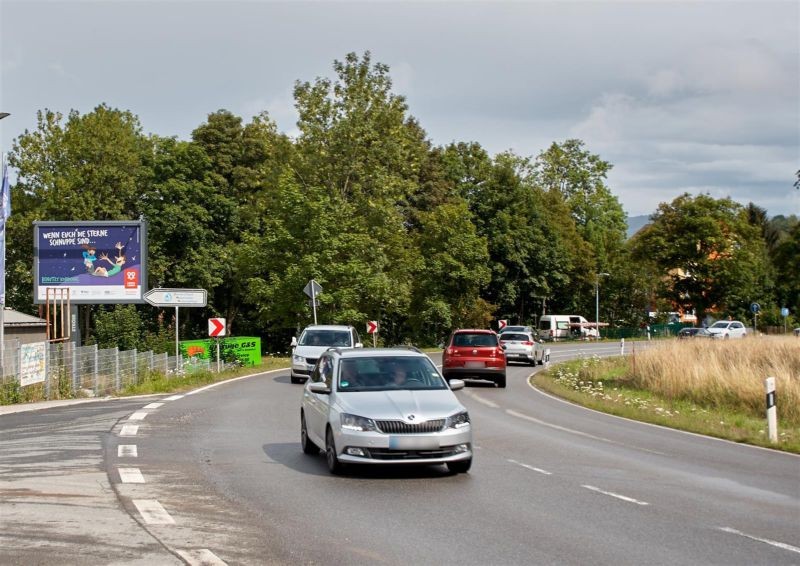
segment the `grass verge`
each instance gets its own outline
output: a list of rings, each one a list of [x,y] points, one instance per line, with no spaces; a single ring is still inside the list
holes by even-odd
[[[162,393],[178,393],[206,385],[242,376],[290,367],[290,358],[264,357],[261,364],[257,366],[235,368],[218,373],[207,371],[199,371],[179,376],[167,376],[159,372],[152,372],[136,385],[129,386],[119,393],[120,396],[125,396]]]
[[[555,395],[589,408],[631,419],[739,442],[777,449],[800,454],[800,421],[788,405],[782,418],[780,399],[786,404],[791,401],[778,390],[779,441],[773,445],[768,438],[765,407],[758,411],[753,409],[748,399],[738,399],[735,388],[721,395],[719,382],[709,387],[718,389],[704,398],[695,388],[691,393],[675,391],[670,394],[656,387],[645,388],[632,373],[631,358],[588,358],[560,364],[546,372],[539,372],[532,377],[532,384]],[[648,375],[648,383],[657,382],[657,376]]]

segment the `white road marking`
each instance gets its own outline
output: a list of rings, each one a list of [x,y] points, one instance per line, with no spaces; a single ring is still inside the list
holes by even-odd
[[[187,562],[191,566],[226,566],[228,565],[208,549],[196,549],[192,550],[176,550],[177,554]]]
[[[162,400],[167,401],[172,401],[180,399],[184,397],[184,395],[180,394],[176,394],[178,395],[172,395]]]
[[[611,492],[605,491],[601,489],[594,486],[586,485],[582,485],[582,487],[600,493],[622,500],[627,502],[634,503],[638,505],[649,505],[647,502],[641,501],[625,496]]]
[[[512,416],[523,419],[558,430],[581,436],[614,444],[619,444],[612,440],[571,429],[550,423],[541,420],[515,411],[510,409],[505,412]]]
[[[174,520],[157,500],[133,500],[132,502],[136,507],[145,523],[150,524],[175,524]]]
[[[465,392],[467,395],[480,403],[492,408],[499,408],[499,405],[474,393],[470,392]]]
[[[719,530],[729,533],[734,534],[760,542],[767,544],[786,550],[800,554],[800,548],[788,544],[770,540],[750,535],[728,527],[719,527]]]
[[[146,482],[141,472],[138,468],[118,468],[120,479],[122,483],[138,483],[142,484]]]
[[[145,418],[148,414],[147,412],[143,412],[139,411],[141,412],[136,412],[130,415],[128,419],[129,420],[144,420]]]
[[[138,457],[138,452],[137,445],[118,445],[118,457],[131,457],[135,458]]]
[[[147,405],[142,408],[145,409],[156,409],[164,405],[164,403],[160,402],[155,402]]]
[[[136,436],[138,431],[139,427],[138,425],[125,425],[121,427],[120,436],[127,437]]]
[[[552,475],[552,473],[539,468],[534,467],[514,460],[510,459],[507,461],[533,471],[546,475]]]

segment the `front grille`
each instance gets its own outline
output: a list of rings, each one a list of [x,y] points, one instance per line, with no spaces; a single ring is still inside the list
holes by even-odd
[[[376,421],[377,426],[381,432],[391,434],[413,434],[432,433],[441,431],[444,427],[445,423],[445,419],[438,419],[419,423],[409,424],[402,421],[391,420],[387,421],[381,420]]]
[[[316,365],[317,359],[307,358],[306,359],[306,363],[313,366]]]
[[[446,458],[458,454],[452,446],[434,450],[397,450],[372,448],[368,449],[369,457],[378,460],[402,460]]]

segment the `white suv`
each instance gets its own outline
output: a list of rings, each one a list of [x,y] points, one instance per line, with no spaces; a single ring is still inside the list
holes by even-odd
[[[293,337],[291,343],[292,349],[292,363],[290,375],[292,383],[304,383],[308,378],[320,355],[330,347],[347,348],[358,348],[362,347],[359,335],[354,327],[345,325],[310,325],[301,334],[299,340]]]
[[[747,330],[743,323],[739,321],[718,321],[707,329],[712,338],[722,339],[737,338],[743,338],[747,335]]]

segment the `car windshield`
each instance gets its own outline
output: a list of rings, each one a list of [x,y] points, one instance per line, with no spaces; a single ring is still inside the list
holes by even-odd
[[[345,330],[344,331],[338,330],[309,329],[304,332],[297,345],[304,346],[346,347],[351,347],[350,340],[350,332]]]
[[[525,334],[509,333],[504,333],[501,337],[501,341],[530,341],[531,337]]]
[[[361,357],[341,360],[339,374],[339,380],[338,391],[345,392],[381,391],[404,390],[440,390],[449,388],[428,357],[375,356],[377,357]]]
[[[503,328],[501,332],[503,333],[512,332],[524,332],[526,327],[522,326],[508,326]]]
[[[456,333],[453,339],[453,346],[464,347],[472,347],[476,346],[481,347],[492,347],[497,346],[497,339],[494,334],[482,333]]]
[[[717,322],[709,328],[727,328],[729,324],[729,322],[719,321],[721,322]]]

